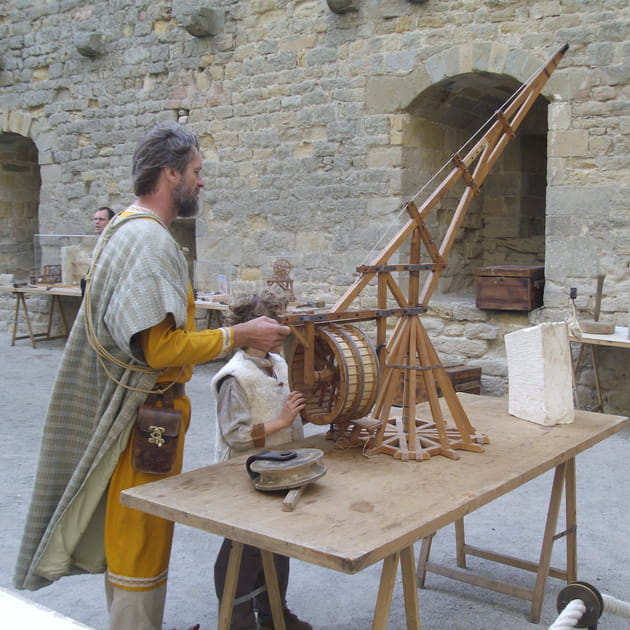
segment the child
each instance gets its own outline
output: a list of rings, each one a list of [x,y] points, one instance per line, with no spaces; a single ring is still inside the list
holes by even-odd
[[[266,353],[250,348],[237,349],[230,361],[212,379],[212,388],[217,400],[217,418],[220,434],[218,441],[219,461],[238,455],[274,447],[303,437],[302,421],[298,414],[305,406],[304,396],[299,392],[289,392],[287,362],[277,353]],[[261,555],[258,548],[244,545],[230,630],[274,630],[270,606],[264,583]],[[269,291],[265,291],[260,294],[244,296],[231,306],[226,321],[227,326],[248,321],[263,315],[278,320],[285,312],[286,300]],[[309,623],[302,621],[287,608],[285,601],[289,574],[289,557],[273,554],[283,603],[286,630],[313,630]],[[231,541],[225,538],[215,563],[215,588],[219,601],[223,593]],[[257,611],[257,622],[253,612]]]

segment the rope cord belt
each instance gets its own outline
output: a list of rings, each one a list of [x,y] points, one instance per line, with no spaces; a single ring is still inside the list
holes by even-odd
[[[157,370],[147,366],[122,361],[113,355],[102,345],[95,332],[92,311],[91,289],[93,272],[105,246],[116,229],[130,220],[143,218],[155,220],[166,229],[168,228],[156,214],[145,211],[138,212],[122,217],[117,217],[115,222],[111,220],[104,230],[97,244],[97,248],[94,254],[93,259],[87,274],[84,297],[84,320],[88,342],[96,354],[100,364],[108,377],[118,385],[128,390],[149,394],[154,393],[164,393],[176,383],[176,379],[162,388],[148,390],[131,386],[121,382],[113,376],[107,366],[106,361],[125,369],[146,374],[162,375],[165,370]],[[182,365],[178,377],[185,369]]]

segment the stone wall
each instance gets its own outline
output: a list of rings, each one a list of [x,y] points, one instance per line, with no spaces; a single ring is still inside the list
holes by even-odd
[[[566,41],[571,48],[543,91],[533,126],[492,173],[477,205],[470,210],[437,297],[448,304],[471,303],[473,265],[544,261],[546,272],[545,307],[535,318],[557,320],[566,316],[570,286],[578,288],[577,308],[587,315],[593,310],[596,274],[606,273],[601,315],[627,326],[630,297],[630,171],[629,38],[630,10],[624,0],[426,0],[360,0],[332,3],[325,0],[115,1],[106,3],[6,0],[0,9],[0,131],[33,141],[40,177],[38,231],[44,233],[91,232],[91,212],[100,204],[122,209],[131,199],[130,163],[134,144],[145,129],[160,120],[180,120],[201,136],[206,184],[194,249],[201,270],[218,262],[236,282],[259,283],[270,274],[276,258],[289,258],[300,298],[334,300],[353,282],[355,266],[369,261],[382,237],[405,218],[397,216],[404,201],[425,183],[484,117],[475,107],[490,95],[509,94]],[[434,322],[438,351],[461,363],[484,361],[489,390],[499,391],[492,378],[505,379],[502,336],[510,327],[529,324],[527,316],[471,311],[461,322],[440,310]],[[627,357],[603,351],[602,369],[608,400],[615,410],[630,412]],[[462,105],[440,100],[450,85],[461,88]],[[446,343],[455,330],[472,343]]]

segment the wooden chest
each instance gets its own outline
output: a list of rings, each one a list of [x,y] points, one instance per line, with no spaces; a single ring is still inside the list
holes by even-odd
[[[543,305],[544,278],[544,266],[530,265],[503,265],[475,269],[476,281],[476,305],[478,309],[498,310],[531,311]]]
[[[446,372],[450,379],[455,391],[479,395],[481,386],[481,368],[472,368],[464,365],[445,367]],[[416,402],[418,403],[427,401],[428,399],[423,379],[419,371],[416,380]],[[404,375],[401,374],[398,387],[393,404],[396,406],[403,406],[403,383]],[[443,394],[438,386],[438,396]]]

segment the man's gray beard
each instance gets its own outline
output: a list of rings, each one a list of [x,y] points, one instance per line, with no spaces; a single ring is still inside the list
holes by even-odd
[[[188,218],[196,216],[198,213],[198,195],[191,198],[184,198],[183,193],[183,183],[180,181],[173,191],[173,202],[178,209],[177,216],[181,218]]]
[[[197,216],[199,208],[198,197],[193,199],[183,200],[179,200],[178,204],[179,206],[178,214],[177,216],[181,218],[188,218]]]

